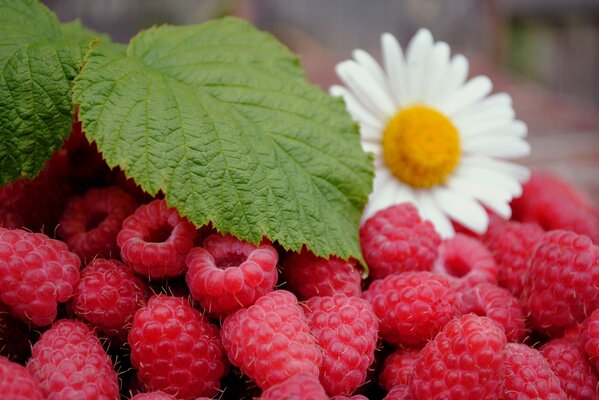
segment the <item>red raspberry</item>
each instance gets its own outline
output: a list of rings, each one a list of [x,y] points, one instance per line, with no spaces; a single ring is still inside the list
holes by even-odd
[[[282,264],[284,277],[288,288],[297,295],[299,299],[306,300],[314,296],[330,296],[336,293],[342,293],[348,296],[361,296],[361,277],[360,273],[356,268],[356,260],[345,261],[332,255],[328,260],[315,255],[308,250],[304,249],[299,253],[294,253],[284,259]]]
[[[214,234],[207,237],[203,242],[203,247],[194,248],[189,254],[186,261],[188,268],[186,275],[186,281],[192,296],[207,312],[222,316],[230,314],[241,308],[250,306],[260,297],[274,290],[278,275],[277,270],[278,254],[272,246],[267,244],[256,246],[238,239],[231,235]]]
[[[551,335],[559,335],[563,330],[583,321],[586,316],[599,306],[599,247],[593,245],[587,237],[568,231],[552,231],[544,234],[532,255],[526,277],[526,283],[523,295],[524,303],[530,314],[529,321],[534,328],[543,333]]]
[[[332,296],[321,297],[317,296],[311,298],[307,301],[305,313],[312,333],[318,343],[323,349],[323,358],[320,370],[320,380],[328,395],[349,395],[365,382],[368,368],[374,360],[374,354],[377,342],[378,321],[371,306],[366,300],[356,297],[349,297],[343,294],[336,294]]]
[[[137,273],[153,278],[167,278],[176,277],[183,274],[185,270],[185,258],[192,248],[196,233],[194,225],[181,217],[175,208],[168,208],[164,200],[156,200],[140,207],[134,213],[124,220],[122,228],[117,237],[117,242],[121,250],[122,259]]]
[[[221,335],[223,345],[232,364],[241,368],[242,372],[255,381],[263,390],[302,372],[319,376],[319,368],[322,362],[322,350],[317,344],[309,329],[308,322],[294,295],[288,291],[276,290],[258,299],[254,305],[239,310],[225,319],[222,326]]]
[[[80,399],[119,399],[119,390],[118,379],[110,359],[103,349],[97,337],[84,323],[73,320],[59,320],[49,329],[43,333],[39,341],[33,346],[32,356],[26,366],[39,386],[46,400]]]
[[[576,344],[563,339],[554,339],[541,346],[540,351],[547,360],[552,369],[559,379],[562,388],[566,394],[568,399],[587,400],[599,399],[599,386],[597,378],[593,372],[592,367],[585,355],[583,350]]]
[[[386,358],[383,364],[382,370],[379,376],[379,383],[381,387],[390,392],[395,386],[402,385],[409,385],[413,369],[418,358],[420,350],[414,349],[398,349]]]
[[[403,203],[380,211],[366,221],[360,228],[360,241],[365,260],[370,269],[370,276],[374,279],[380,279],[393,273],[409,271],[430,271],[437,256],[437,249],[441,241],[440,237],[430,221],[425,221],[421,219],[416,208],[411,203]]]
[[[521,223],[514,221],[505,221],[496,225],[484,235],[483,240],[493,256],[498,266],[498,281],[499,285],[506,288],[516,297],[520,297],[524,286],[524,282],[529,258],[534,248],[545,231],[538,225],[533,223]]]
[[[389,343],[397,345],[418,346],[433,338],[443,326],[453,318],[459,315],[459,307],[457,302],[455,290],[449,286],[449,282],[445,277],[428,272],[406,272],[394,275],[390,275],[383,279],[374,281],[362,296],[372,304],[375,313],[380,320],[380,336]]]
[[[5,211],[0,208],[0,226],[9,229],[16,229],[25,226],[25,223],[20,215],[13,213]]]
[[[220,388],[219,379],[225,375],[227,368],[225,356],[219,338],[218,328],[208,322],[199,311],[191,307],[185,299],[161,295],[157,295],[150,298],[147,305],[136,312],[128,339],[131,349],[131,363],[136,369],[141,382],[150,390],[160,390],[183,399],[194,399],[199,396],[214,396]]]
[[[599,371],[599,309],[597,309],[585,320],[581,328],[580,342],[584,349],[591,363],[595,364],[595,368]]]
[[[383,400],[413,400],[409,386],[405,385],[397,385],[390,390]]]
[[[507,289],[488,283],[482,283],[472,288],[464,289],[458,296],[458,300],[462,314],[473,313],[482,316],[486,316],[498,324],[504,331],[508,341],[515,342],[521,342],[526,337],[525,315],[519,302]]]
[[[434,340],[429,341],[421,351],[413,371],[412,380],[410,386],[412,396],[417,399],[444,400],[485,400],[498,399],[501,393],[504,379],[502,368],[506,343],[506,338],[502,330],[489,318],[477,316],[473,314],[467,314],[448,323]]]
[[[301,373],[292,376],[281,382],[272,386],[264,391],[259,400],[330,400],[323,387],[316,376],[308,373]]]
[[[474,286],[483,282],[496,284],[498,272],[497,265],[493,257],[487,248],[478,240],[459,233],[452,238],[445,240],[439,248],[439,255],[433,268],[433,272],[446,276],[450,279],[450,283],[456,288],[461,287],[465,288]]]
[[[0,356],[0,393],[1,398],[9,400],[43,400],[42,394],[34,380],[27,369],[21,365],[10,361],[4,357]]]
[[[90,261],[96,256],[107,258],[119,256],[119,249],[116,242],[116,237],[121,229],[122,221],[136,209],[136,204],[133,197],[117,187],[109,187],[107,188],[97,188],[87,191],[84,196],[71,198],[61,216],[58,231],[59,236],[68,244],[70,248],[84,260]]]
[[[79,273],[80,261],[77,255],[70,252],[64,243],[49,238],[45,235],[40,233],[31,233],[20,229],[12,230],[0,228],[0,300],[10,307],[12,315],[26,322],[31,321],[34,325],[43,326],[51,324],[57,316],[57,303],[66,301],[72,296],[75,286],[79,280]]]
[[[153,391],[155,392],[141,393],[137,394],[130,399],[131,400],[176,400],[176,397],[161,391]],[[200,400],[203,398],[199,398],[195,400]]]
[[[136,311],[145,304],[147,297],[147,289],[145,283],[135,276],[131,270],[123,264],[116,260],[95,259],[81,272],[81,279],[77,285],[72,303],[73,310],[77,316],[89,322],[100,329],[104,333],[109,336],[118,336],[122,342],[126,342],[127,334]]]
[[[561,229],[568,230],[590,237],[596,244],[599,240],[599,220],[595,217],[593,204],[586,193],[564,181],[548,173],[533,173],[529,181],[523,187],[523,193],[521,197],[513,201],[511,205],[514,219],[525,222],[536,222],[547,230]]]
[[[503,392],[501,399],[506,400],[530,400],[538,399],[551,400],[567,400],[566,395],[562,389],[559,380],[552,370],[547,361],[539,351],[526,345],[518,343],[508,343],[505,348],[505,353],[504,368],[505,378]]]

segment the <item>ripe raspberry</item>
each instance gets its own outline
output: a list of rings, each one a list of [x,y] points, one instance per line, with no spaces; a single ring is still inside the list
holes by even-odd
[[[106,188],[96,188],[88,190],[83,197],[76,196],[70,199],[61,217],[57,233],[68,244],[70,248],[84,260],[90,261],[96,256],[107,258],[119,256],[119,249],[116,242],[116,237],[121,229],[122,221],[135,210],[136,206],[134,198],[117,187],[110,187]]]
[[[471,287],[483,282],[497,284],[498,269],[493,257],[486,247],[478,240],[458,233],[453,238],[445,240],[439,248],[439,255],[433,267],[433,272],[448,277],[452,285],[457,288],[460,287],[464,288]]]
[[[169,278],[178,276],[183,274],[185,270],[185,258],[192,248],[196,233],[195,226],[180,216],[176,209],[168,208],[164,200],[156,200],[140,207],[134,213],[124,220],[121,230],[117,237],[117,242],[121,250],[122,259],[137,273],[153,278]]]
[[[161,391],[153,391],[155,392],[141,393],[137,394],[130,399],[131,400],[176,400],[176,397]]]
[[[563,339],[554,339],[541,346],[540,351],[547,360],[552,369],[559,379],[562,388],[566,394],[568,399],[586,400],[599,399],[599,387],[597,378],[593,372],[592,367],[585,355],[583,350],[576,344]]]
[[[300,373],[290,377],[283,381],[270,387],[263,392],[259,400],[327,400],[329,399],[323,387],[316,376],[308,373]]]
[[[241,368],[242,372],[251,378],[264,390],[296,374],[307,373],[319,377],[319,368],[322,362],[322,350],[311,335],[306,317],[293,294],[283,290],[275,290],[258,299],[254,305],[239,310],[225,319],[222,326],[221,335],[223,345],[232,364]]]
[[[394,275],[390,275],[383,279],[374,281],[362,296],[372,304],[375,313],[380,320],[380,336],[390,344],[412,346],[418,346],[433,338],[451,319],[459,315],[459,305],[457,304],[456,293],[445,277],[428,272],[406,272]]]
[[[390,390],[383,400],[413,400],[409,386],[405,385],[397,385]]]
[[[59,320],[53,324],[51,328],[44,332],[38,342],[33,346],[32,355],[28,363],[27,367],[43,393],[45,399],[50,400],[79,399],[119,399],[119,392],[118,379],[110,359],[103,349],[97,337],[84,323],[73,320]]]
[[[312,253],[307,249],[303,249],[300,253],[294,253],[284,259],[282,264],[283,270],[282,272],[289,289],[297,295],[299,299],[306,300],[314,296],[330,296],[336,293],[342,293],[348,296],[361,296],[361,277],[360,273],[356,268],[356,260],[346,261],[339,258],[332,256],[328,260],[317,256]]]
[[[203,247],[194,248],[189,254],[186,261],[188,268],[186,275],[186,281],[192,296],[207,312],[222,316],[231,314],[241,308],[250,306],[260,297],[274,290],[278,275],[277,270],[278,254],[272,245],[265,244],[256,246],[238,239],[231,235],[214,234],[207,237],[203,242]]]
[[[17,229],[21,227],[25,226],[25,223],[20,215],[13,213],[5,211],[0,208],[0,226],[9,229]]]
[[[390,392],[395,386],[402,385],[409,385],[413,369],[418,358],[419,350],[415,349],[398,349],[386,358],[383,364],[382,370],[379,376],[378,381],[381,387]]]
[[[529,181],[523,186],[523,193],[521,197],[513,201],[511,205],[514,219],[525,222],[536,222],[547,230],[569,230],[590,237],[596,244],[599,240],[599,220],[595,217],[593,204],[586,193],[564,181],[548,173],[533,173]]]
[[[34,380],[27,369],[21,365],[10,361],[4,357],[0,356],[0,390],[1,398],[9,400],[43,400],[42,394]]]
[[[145,283],[134,275],[130,269],[117,260],[95,259],[81,272],[81,278],[75,290],[75,295],[72,301],[72,307],[75,314],[79,317],[91,323],[108,336],[115,336],[120,338],[122,342],[126,342],[127,334],[136,311],[145,304],[147,297],[147,289]]]
[[[374,354],[377,342],[378,320],[371,306],[366,300],[356,297],[349,297],[343,294],[336,294],[332,296],[321,297],[317,296],[311,298],[307,301],[305,313],[309,324],[311,333],[323,350],[323,357],[320,369],[320,380],[327,393],[332,396],[337,395],[349,395],[365,382],[368,368],[374,360]]]
[[[502,330],[489,318],[477,316],[473,314],[467,314],[451,321],[443,329],[433,340],[429,341],[421,351],[413,371],[412,380],[410,386],[412,396],[417,399],[444,400],[488,400],[500,398],[504,379],[502,368],[506,343],[506,338]]]
[[[224,353],[219,338],[218,328],[208,322],[199,311],[191,307],[184,299],[162,295],[155,295],[149,299],[148,304],[137,311],[128,338],[131,349],[131,363],[136,369],[141,382],[150,390],[160,390],[183,399],[194,399],[199,396],[212,396],[217,393],[220,387],[219,379],[225,375],[227,367]]]
[[[535,399],[554,400],[567,400],[566,395],[562,389],[559,380],[552,370],[547,361],[539,351],[526,345],[518,343],[508,343],[505,348],[505,352],[504,369],[505,377],[502,400],[531,400]]]
[[[526,337],[526,319],[519,301],[506,289],[489,283],[482,283],[472,288],[464,289],[458,296],[458,300],[462,314],[473,313],[482,316],[486,316],[498,324],[504,331],[509,342],[520,342]]]
[[[524,281],[526,274],[528,260],[534,248],[545,231],[538,225],[533,223],[521,223],[514,221],[504,221],[503,223],[495,225],[494,228],[488,230],[483,239],[494,258],[498,267],[498,284],[507,289],[516,297],[520,297],[524,286]]]
[[[34,325],[43,326],[51,324],[57,316],[57,303],[66,301],[72,296],[75,286],[79,280],[79,273],[80,261],[77,255],[68,251],[66,244],[49,238],[45,235],[40,233],[32,233],[17,229],[11,230],[0,228],[0,300],[10,307],[12,315],[26,322],[31,321]]]
[[[437,256],[437,249],[441,241],[440,237],[430,221],[423,221],[420,217],[416,208],[411,203],[403,203],[380,211],[366,221],[360,228],[360,241],[365,260],[370,269],[370,276],[374,279],[380,279],[393,273],[409,271],[430,271]]]
[[[599,309],[597,309],[585,320],[581,328],[580,342],[590,361],[599,372]]]
[[[530,314],[529,321],[534,328],[543,333],[557,336],[566,329],[585,319],[587,315],[599,306],[599,247],[593,245],[587,237],[568,231],[552,231],[544,234],[532,255],[526,277],[526,282],[523,294],[524,304]]]

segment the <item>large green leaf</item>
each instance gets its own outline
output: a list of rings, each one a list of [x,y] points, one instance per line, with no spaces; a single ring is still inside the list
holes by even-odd
[[[296,251],[304,244],[317,254],[361,258],[358,237],[359,218],[370,191],[373,172],[370,159],[360,148],[358,131],[340,100],[332,98],[307,82],[296,57],[274,38],[237,19],[228,18],[196,26],[175,27],[165,26],[144,31],[132,40],[125,56],[101,44],[89,53],[75,87],[75,100],[89,140],[95,140],[110,166],[118,165],[149,193],[165,192],[167,202],[199,226],[211,221],[218,230],[256,243],[264,236]]]
[[[72,82],[78,72],[83,55],[91,40],[83,43],[83,33],[92,34],[74,23],[62,27],[55,16],[44,6],[33,0],[0,0],[0,185],[21,177],[34,177],[43,167],[46,161],[61,144],[70,131],[73,115],[71,96]]]

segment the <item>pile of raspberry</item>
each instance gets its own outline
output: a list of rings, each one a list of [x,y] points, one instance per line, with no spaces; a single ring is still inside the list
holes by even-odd
[[[293,253],[266,239],[254,245],[206,226],[196,228],[161,196],[148,196],[120,171],[110,170],[74,124],[74,134],[37,179],[0,186],[0,399],[337,399],[472,400],[503,399],[599,399],[599,213],[586,194],[551,175],[535,173],[513,205],[514,217],[508,222],[490,214],[490,228],[480,237],[461,229],[453,238],[442,239],[430,222],[423,219],[413,205],[405,202],[380,211],[362,224],[359,234],[365,266],[354,260],[318,257],[305,248]],[[36,201],[49,200],[48,214]]]

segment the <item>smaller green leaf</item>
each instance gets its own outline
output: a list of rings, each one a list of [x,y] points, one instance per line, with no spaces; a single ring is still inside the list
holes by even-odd
[[[63,23],[60,27],[61,33],[63,38],[75,41],[79,43],[87,48],[93,40],[98,40],[108,44],[111,41],[109,35],[99,33],[83,26],[80,20],[76,19],[67,23]]]

